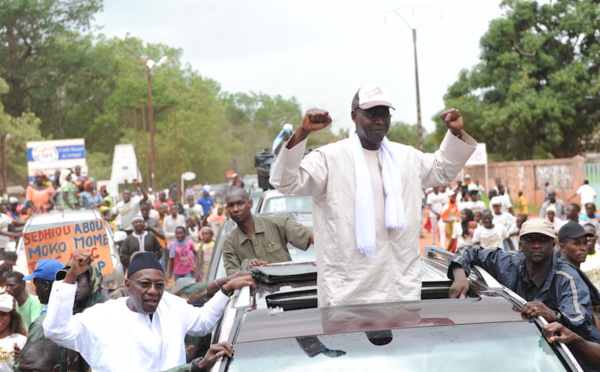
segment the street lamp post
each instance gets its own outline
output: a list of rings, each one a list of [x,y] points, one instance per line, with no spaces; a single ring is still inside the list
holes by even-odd
[[[148,59],[146,56],[142,56],[141,59],[142,64],[145,66],[146,70],[147,89],[148,101],[148,115],[150,136],[151,168],[151,179],[153,189],[157,191],[156,182],[156,157],[154,139],[154,129],[153,113],[152,98],[151,77],[151,73],[154,67],[159,67],[167,61],[167,57],[163,56],[156,65],[153,60]]]
[[[192,172],[186,172],[181,175],[181,202],[184,203],[185,203],[184,194],[184,181],[191,181],[195,179],[196,178],[196,174]]]

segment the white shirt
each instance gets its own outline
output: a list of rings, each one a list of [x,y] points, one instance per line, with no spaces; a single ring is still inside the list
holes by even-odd
[[[168,216],[166,216],[163,222],[163,230],[165,237],[167,240],[167,247],[175,240],[175,236],[176,228],[180,226],[185,228],[186,224],[184,216],[180,214],[174,219],[170,213]]]
[[[141,199],[138,195],[130,199],[128,203],[126,203],[123,201],[118,202],[115,206],[115,211],[120,217],[120,228],[123,230],[133,230],[132,222],[134,217],[139,213],[139,206]]]
[[[499,195],[502,201],[501,212],[509,212],[509,211],[512,206],[509,195],[506,193],[503,195]]]
[[[0,213],[0,231],[4,232],[8,232],[8,227],[12,222],[11,218],[6,214],[2,213]],[[7,248],[10,241],[10,236],[0,235],[0,248]]]
[[[447,202],[447,195],[438,192],[436,195],[433,191],[432,193],[428,194],[426,203],[430,210],[429,215],[431,217],[437,217],[441,214],[443,205]],[[437,212],[437,215],[434,213],[433,212]]]
[[[479,212],[480,213],[487,209],[485,204],[483,201],[479,200],[477,201],[473,201],[472,200],[470,209],[471,209],[473,213]]]
[[[493,224],[499,224],[503,225],[508,232],[508,230],[512,224],[516,223],[516,218],[512,215],[509,213],[504,212],[499,215],[493,213],[493,221],[492,219]]]
[[[26,336],[16,333],[15,333],[0,340],[0,372],[12,372],[15,360],[14,359],[13,354],[10,353],[14,351],[14,344],[16,343],[18,347],[22,350],[26,342],[27,338]]]
[[[503,225],[499,224],[495,224],[493,228],[489,229],[485,228],[484,226],[480,226],[475,229],[473,236],[473,243],[479,243],[480,246],[487,249],[504,248],[503,240],[509,237],[508,233],[506,229]]]
[[[401,160],[402,172],[396,176],[403,186],[404,213],[406,217],[406,224],[403,230],[380,228],[376,222],[376,234],[385,229],[384,236],[376,235],[375,258],[368,258],[357,249],[355,217],[356,189],[354,158],[352,152],[352,139],[346,139],[318,148],[303,158],[306,139],[290,149],[284,147],[271,169],[270,183],[284,194],[310,195],[312,202],[316,258],[318,274],[318,302],[320,307],[350,304],[416,300],[420,299],[421,287],[419,256],[419,238],[421,227],[421,190],[425,187],[447,184],[458,174],[475,149],[476,142],[464,132],[462,142],[448,132],[436,154],[425,154],[411,147],[391,142],[390,146],[396,158]],[[383,218],[382,211],[375,207],[376,218]],[[376,182],[380,182],[381,174],[376,170]]]
[[[472,245],[473,241],[472,236],[467,234],[466,237],[467,238],[463,237],[463,232],[462,223],[458,222],[454,224],[452,233],[451,238],[453,239],[457,239],[457,248],[459,248],[466,245]]]
[[[183,299],[165,291],[152,319],[147,315],[131,311],[126,304],[127,297],[107,301],[89,308],[82,313],[72,315],[72,311],[77,285],[56,281],[52,287],[46,318],[43,323],[45,336],[59,345],[79,352],[95,372],[110,371],[144,372],[153,371],[161,371],[186,363],[184,339],[186,334],[194,336],[202,336],[210,333],[227,305],[230,298],[219,292],[200,309],[190,305]]]
[[[587,184],[583,184],[585,185],[580,186],[576,192],[577,195],[580,195],[580,204],[584,205],[587,203],[593,203],[596,196],[596,192],[595,191],[592,187]]]

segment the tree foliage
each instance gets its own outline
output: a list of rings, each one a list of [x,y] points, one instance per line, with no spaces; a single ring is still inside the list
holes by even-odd
[[[418,132],[417,125],[412,125],[401,122],[397,122],[391,125],[387,137],[389,140],[411,146],[418,149]],[[427,134],[425,130],[423,133],[423,151],[427,153],[431,153],[437,150],[437,147],[434,141],[434,134]]]
[[[102,6],[102,0],[6,0],[0,8],[0,76],[7,80],[0,88],[0,99],[4,102],[7,114],[0,112],[0,130],[15,134],[9,142],[13,156],[9,171],[25,179],[27,161],[20,154],[25,154],[26,140],[73,138],[85,137],[90,175],[98,179],[109,178],[115,144],[134,143],[141,172],[147,184],[151,157],[146,67],[141,62],[141,55],[157,61],[163,56],[168,56],[168,63],[152,71],[151,76],[157,187],[166,187],[174,180],[179,181],[180,173],[191,171],[197,174],[197,181],[223,182],[226,170],[234,168],[240,174],[255,173],[254,156],[264,148],[270,149],[273,141],[285,123],[299,124],[302,117],[300,106],[296,99],[257,93],[231,93],[222,91],[218,82],[205,78],[189,66],[181,63],[182,50],[159,44],[147,44],[142,40],[128,35],[123,38],[108,38],[102,35],[86,34],[93,16]],[[338,139],[327,129],[310,137],[309,146],[317,146]]]
[[[27,150],[26,141],[42,140],[43,138],[39,129],[40,121],[33,113],[24,113],[19,117],[14,117],[6,113],[4,109],[4,106],[0,100],[0,134],[9,134],[5,146],[7,173],[12,182],[24,184],[27,182]],[[8,85],[4,80],[0,78],[0,94],[6,94],[9,89]]]
[[[459,107],[466,123],[465,130],[476,134],[477,140],[487,143],[487,149],[493,160],[514,160],[556,157],[570,157],[587,150],[596,149],[598,143],[589,139],[597,128],[600,115],[599,77],[600,54],[599,34],[600,24],[600,8],[597,1],[587,0],[560,0],[542,5],[534,1],[504,0],[501,6],[505,9],[505,17],[491,21],[489,29],[480,41],[481,50],[480,63],[469,71],[463,70],[445,96],[445,107]],[[446,130],[438,119],[437,136]]]

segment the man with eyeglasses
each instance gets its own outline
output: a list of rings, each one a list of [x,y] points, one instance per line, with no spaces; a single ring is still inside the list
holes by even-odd
[[[46,337],[62,346],[79,352],[94,371],[161,371],[184,364],[186,360],[184,335],[203,336],[210,333],[223,312],[233,291],[244,286],[254,286],[250,275],[230,279],[201,309],[190,305],[184,299],[165,291],[165,272],[154,252],[137,252],[132,257],[125,284],[130,296],[108,301],[94,306],[80,314],[70,315],[75,297],[76,281],[79,274],[88,270],[93,260],[89,252],[77,250],[72,264],[63,281],[54,282],[49,301],[47,315],[43,325]],[[194,368],[210,368],[216,359],[225,355],[232,356],[232,344],[220,343],[212,346],[203,359],[195,362]]]
[[[374,84],[358,89],[351,103],[351,117],[355,125],[355,131],[350,138],[320,147],[302,158],[309,134],[327,127],[333,121],[326,110],[308,109],[300,126],[283,147],[271,171],[270,183],[284,194],[308,195],[312,197],[316,257],[318,273],[318,302],[320,307],[352,304],[415,300],[420,300],[421,286],[419,255],[419,243],[422,214],[422,188],[449,184],[457,175],[476,148],[476,141],[463,131],[463,122],[458,109],[444,111],[440,117],[449,130],[436,154],[425,154],[412,147],[389,141],[386,137],[391,125],[390,109],[394,108],[385,89]]]
[[[448,277],[454,280],[449,292],[451,298],[465,298],[469,289],[468,276],[473,265],[478,265],[487,271],[502,284],[528,301],[521,309],[522,314],[530,317],[541,316],[548,322],[559,322],[588,341],[600,343],[600,332],[595,326],[592,305],[600,295],[592,285],[591,289],[581,277],[577,269],[565,260],[555,258],[553,253],[556,236],[552,223],[543,219],[532,219],[523,223],[520,233],[520,252],[512,253],[498,249],[494,250],[484,249],[478,246],[462,247],[454,257],[448,270]],[[571,236],[578,236],[580,232]],[[584,231],[582,236],[587,236]]]

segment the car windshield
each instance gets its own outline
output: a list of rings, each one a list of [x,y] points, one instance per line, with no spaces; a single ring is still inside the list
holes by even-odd
[[[312,210],[310,197],[307,196],[291,195],[289,196],[285,196],[273,197],[266,200],[263,209],[260,213],[288,212],[311,212]]]
[[[335,334],[294,339],[281,339],[257,342],[234,344],[235,354],[229,365],[228,371],[249,371],[258,370],[262,372],[273,371],[346,371],[352,370],[369,371],[386,370],[405,371],[490,371],[565,371],[565,368],[533,323],[525,322],[511,323],[474,324],[454,326],[426,327],[378,332],[379,336],[362,333]]]

